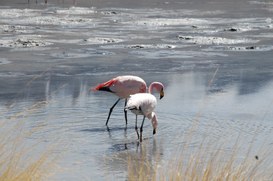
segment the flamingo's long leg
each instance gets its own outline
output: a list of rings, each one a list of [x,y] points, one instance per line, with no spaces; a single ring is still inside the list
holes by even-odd
[[[137,124],[137,115],[136,115],[135,128],[136,133],[137,133],[138,138],[139,140],[139,136]]]
[[[127,109],[124,109],[124,112],[126,125],[127,127]],[[125,103],[124,107],[128,106],[127,105],[127,98],[125,99]]]
[[[114,108],[121,99],[122,98],[119,98],[110,109],[109,112],[108,117],[106,123],[106,127],[108,124],[108,122],[112,112]]]
[[[142,142],[142,136],[143,128],[145,117],[146,116],[143,116],[143,120],[140,128],[140,142]]]

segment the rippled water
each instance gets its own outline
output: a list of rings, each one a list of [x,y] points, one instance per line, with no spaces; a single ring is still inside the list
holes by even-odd
[[[193,3],[192,1],[155,1],[126,3],[122,1],[112,2],[78,1],[76,5],[71,7],[71,2],[65,4],[53,2],[46,5],[42,3],[21,4],[14,1],[7,2],[3,1],[0,5],[0,100],[1,120],[10,120],[16,115],[27,121],[26,127],[40,130],[27,139],[41,142],[45,145],[56,144],[54,153],[62,155],[58,162],[62,169],[55,177],[63,180],[88,179],[96,180],[117,178],[125,181],[127,174],[127,155],[136,156],[146,153],[151,162],[155,160],[163,162],[169,160],[177,148],[185,143],[187,132],[191,131],[194,135],[189,144],[193,149],[201,144],[205,137],[211,142],[224,143],[224,149],[230,149],[238,136],[243,140],[240,144],[247,149],[252,143],[256,155],[260,148],[272,149],[272,138],[273,126],[272,122],[273,86],[272,58],[273,42],[272,24],[273,4],[267,1],[252,1],[220,2]],[[89,92],[89,88],[116,75],[134,74],[143,77],[148,84],[153,81],[162,81],[166,87],[164,99],[158,101],[157,113],[159,121],[158,133],[153,137],[151,124],[146,120],[144,128],[144,142],[138,145],[134,128],[134,115],[129,114],[129,123],[126,130],[123,112],[123,103],[118,104],[112,115],[109,125],[109,130],[104,126],[109,109],[117,98],[107,93],[100,93]]]

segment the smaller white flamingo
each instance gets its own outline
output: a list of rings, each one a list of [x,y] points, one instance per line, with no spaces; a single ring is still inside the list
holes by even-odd
[[[135,128],[138,138],[142,143],[142,136],[144,121],[146,117],[151,120],[153,128],[153,134],[157,133],[156,132],[157,127],[158,123],[156,115],[154,111],[155,108],[157,104],[157,101],[154,95],[151,94],[154,89],[159,92],[161,93],[160,96],[161,99],[164,95],[164,91],[162,94],[162,91],[164,88],[163,84],[159,82],[155,82],[150,85],[149,89],[149,93],[138,93],[130,96],[127,102],[127,106],[124,108],[127,110],[131,110],[136,116],[135,124]],[[140,136],[139,136],[137,124],[137,116],[139,115],[143,115],[143,120],[140,129]]]

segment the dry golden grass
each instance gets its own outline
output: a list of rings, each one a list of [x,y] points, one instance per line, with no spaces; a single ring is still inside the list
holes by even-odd
[[[0,122],[1,127],[0,130],[0,181],[21,181],[42,180],[49,177],[54,166],[54,158],[52,158],[51,152],[49,148],[46,148],[46,150],[41,150],[41,144],[36,141],[28,142],[26,138],[30,137],[41,128],[34,128],[30,129],[25,126],[28,116],[36,111],[45,102],[39,102],[25,110],[12,116],[7,118],[3,118]]]
[[[188,143],[183,146],[179,147],[177,152],[173,154],[172,158],[166,162],[158,161],[152,162],[148,160],[146,153],[142,153],[138,157],[134,157],[130,154],[128,154],[128,169],[127,167],[129,181],[223,181],[234,181],[241,180],[239,181],[260,180],[271,180],[273,175],[272,157],[270,157],[270,150],[263,151],[259,156],[255,155],[251,152],[252,148],[252,144],[250,144],[249,148],[242,152],[240,145],[241,141],[240,136],[239,136],[233,146],[228,150],[223,148],[227,145],[223,142],[215,143],[210,143],[206,140],[197,148],[188,147]]]

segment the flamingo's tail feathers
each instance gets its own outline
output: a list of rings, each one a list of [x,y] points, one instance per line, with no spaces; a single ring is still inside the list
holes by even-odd
[[[110,90],[110,86],[117,81],[113,80],[115,79],[113,79],[108,81],[104,83],[102,83],[100,84],[95,87],[94,87],[89,90],[96,91],[104,91],[113,92]]]

